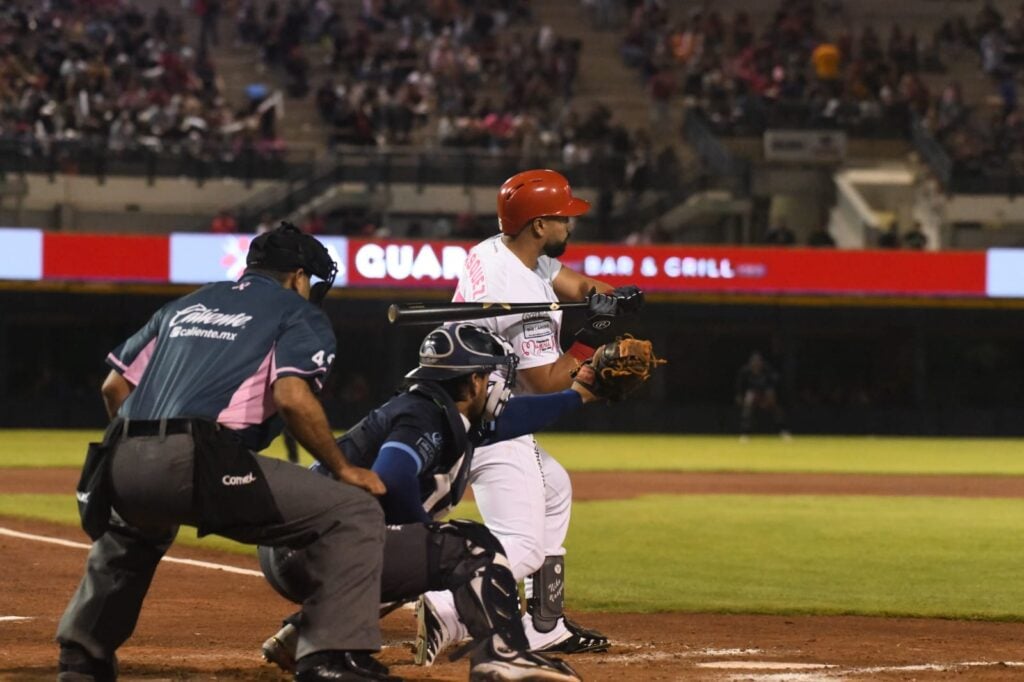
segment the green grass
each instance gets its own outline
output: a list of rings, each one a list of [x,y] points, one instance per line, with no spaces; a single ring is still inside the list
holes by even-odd
[[[587,434],[552,434],[539,435],[538,441],[569,470],[580,471],[728,471],[896,474],[981,474],[1024,475],[1024,441],[1004,439],[958,439],[843,437],[796,437],[788,442],[774,436],[753,438],[749,443],[740,443],[737,437],[709,436]]]
[[[569,543],[567,596],[571,607],[584,610],[893,615],[1024,620],[1024,581],[1018,580],[1024,552],[1018,539],[1024,536],[1024,500],[940,498],[703,495],[699,496],[652,496],[629,500],[575,503]],[[37,495],[0,496],[0,514],[35,517],[70,524],[78,523],[71,496]],[[193,531],[182,530],[181,543],[251,552],[249,548],[212,537],[196,542]],[[455,515],[478,518],[475,508],[467,503]]]
[[[7,467],[78,467],[82,465],[88,442],[102,440],[103,431],[75,430],[46,430],[0,429],[0,468]],[[263,454],[283,459],[287,457],[282,438],[277,438]],[[309,454],[300,449],[302,461],[309,463],[313,462]]]
[[[634,500],[575,503],[569,544],[567,594],[571,603],[600,610],[893,615],[994,619],[1024,619],[1024,584],[1018,579],[1024,551],[1018,540],[1024,533],[1024,501],[945,498],[780,496],[653,496]]]
[[[962,439],[797,437],[787,442],[775,437],[760,437],[741,444],[736,437],[588,434],[552,434],[540,436],[540,442],[568,469],[578,471],[734,471],[905,474],[979,474],[1024,475],[1024,440]],[[88,431],[0,430],[0,468],[7,466],[33,467],[80,466],[87,442],[101,438],[101,433]],[[279,439],[266,451],[272,456],[284,458],[283,440]],[[302,452],[303,462],[310,462],[309,454]]]

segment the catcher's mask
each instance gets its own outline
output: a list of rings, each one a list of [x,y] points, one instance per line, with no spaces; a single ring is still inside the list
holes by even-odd
[[[504,234],[515,236],[534,218],[548,216],[576,217],[585,213],[590,209],[590,202],[573,195],[568,180],[558,172],[546,169],[537,169],[521,172],[511,177],[500,187],[497,199],[497,209],[500,231]]]
[[[302,232],[289,222],[282,222],[278,228],[258,236],[251,242],[247,256],[247,266],[281,272],[290,272],[300,268],[308,274],[311,280],[310,301],[319,305],[333,285],[337,272],[337,266],[325,247],[315,238]]]
[[[419,351],[419,366],[408,373],[405,378],[441,381],[481,372],[490,372],[488,391],[483,417],[484,423],[492,421],[500,415],[508,401],[515,386],[515,376],[518,359],[508,341],[501,336],[483,327],[464,322],[449,322],[432,331],[424,338]]]

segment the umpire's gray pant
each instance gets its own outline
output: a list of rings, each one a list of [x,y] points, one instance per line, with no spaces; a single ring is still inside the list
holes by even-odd
[[[305,548],[315,588],[303,605],[304,618],[297,651],[299,657],[323,650],[378,650],[381,645],[378,612],[385,524],[382,509],[370,493],[285,462],[260,456],[256,459],[284,521],[278,524],[236,528],[224,535],[242,543]],[[119,441],[112,458],[111,475],[115,501],[114,527],[94,543],[87,559],[85,575],[59,623],[56,639],[61,643],[77,643],[95,658],[108,659],[132,633],[156,567],[176,536],[178,525],[198,525],[193,504],[193,442],[190,433],[161,437],[138,437]]]

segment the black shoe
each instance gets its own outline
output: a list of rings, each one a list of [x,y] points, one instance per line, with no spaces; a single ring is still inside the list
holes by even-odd
[[[61,644],[58,662],[57,682],[116,682],[118,674],[118,669],[116,657],[111,660],[107,660],[94,658],[86,652],[84,648],[76,644]]]
[[[572,621],[567,617],[563,617],[567,632],[563,637],[534,651],[546,654],[552,653],[573,654],[605,652],[611,647],[608,638],[599,632],[585,628]]]
[[[343,682],[369,680],[385,682],[401,682],[401,678],[390,675],[388,668],[364,651],[330,651],[320,652],[304,657],[297,662],[295,682]]]

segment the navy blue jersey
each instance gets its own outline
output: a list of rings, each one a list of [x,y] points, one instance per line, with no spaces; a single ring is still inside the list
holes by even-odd
[[[149,420],[165,418],[194,417],[210,419],[239,432],[248,447],[262,450],[280,431],[281,425],[272,396],[272,384],[281,377],[296,376],[308,380],[314,391],[319,391],[334,359],[336,343],[332,328],[323,312],[300,296],[268,277],[257,273],[244,275],[240,281],[213,283],[162,307],[142,328],[108,355],[107,362],[135,387],[120,409],[119,417]]]
[[[415,480],[408,494],[418,494],[418,500],[407,499],[405,509],[418,502],[428,518],[440,519],[460,501],[465,489],[475,447],[541,430],[567,412],[582,404],[579,394],[571,390],[535,396],[520,396],[510,399],[499,421],[472,427],[468,419],[461,415],[451,398],[432,382],[421,381],[374,410],[339,439],[338,444],[352,464],[368,468],[374,468],[382,451],[404,453],[415,466]],[[388,515],[397,510],[387,499],[394,495],[403,496],[389,485],[388,493],[382,498],[388,523],[407,523],[408,519],[395,519]],[[323,474],[330,475],[324,466],[316,464],[312,467]]]
[[[421,391],[425,386],[420,384],[420,389],[401,393],[371,412],[338,441],[348,459],[357,466],[372,468],[382,448],[386,446],[397,448],[407,454],[415,462],[421,502],[428,515],[434,517],[458,503],[463,490],[476,434],[466,432],[469,424],[460,417],[450,399],[443,402],[440,395],[431,396]]]

